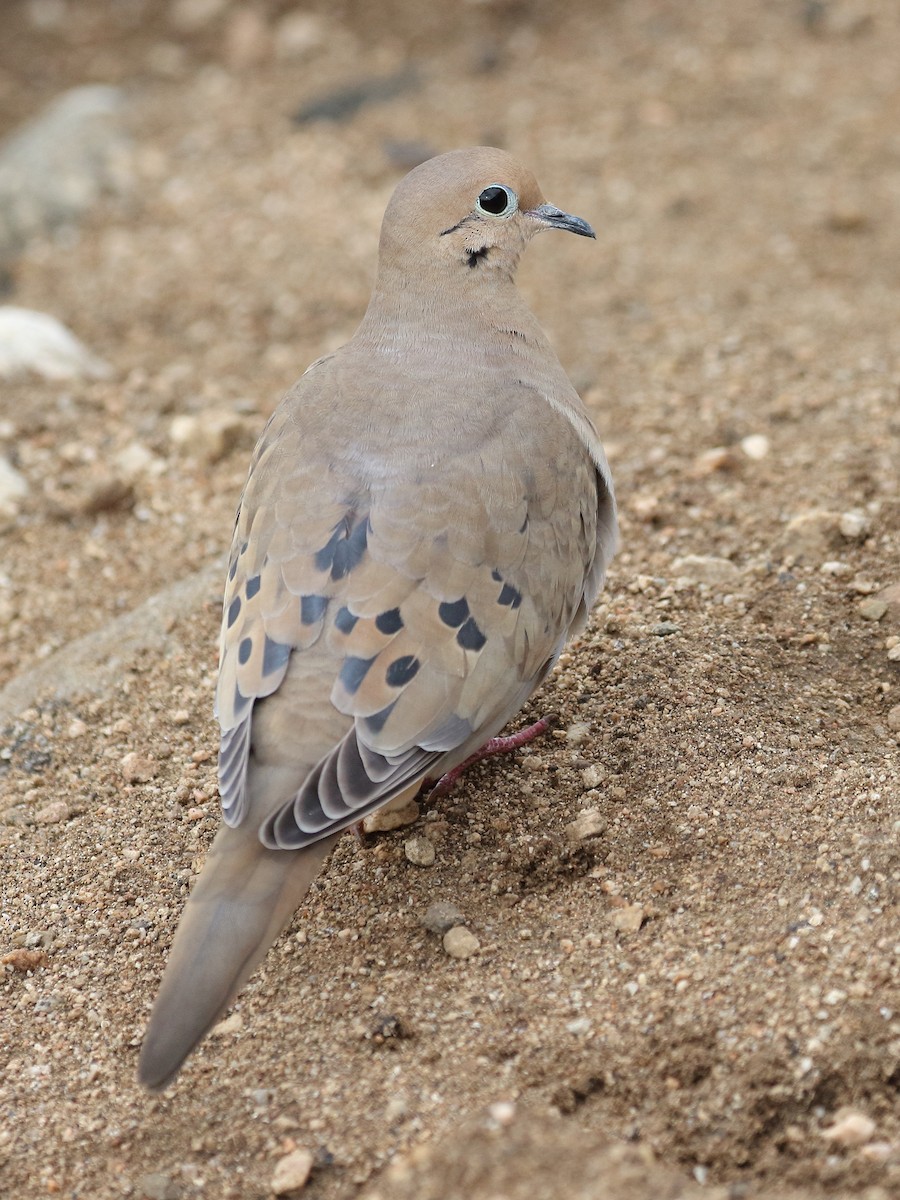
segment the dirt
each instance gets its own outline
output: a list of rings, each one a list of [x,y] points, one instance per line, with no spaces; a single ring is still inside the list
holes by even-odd
[[[853,1197],[886,1200],[900,1189],[900,973],[896,900],[900,818],[900,570],[900,222],[900,13],[891,1],[688,3],[312,4],[304,44],[286,58],[288,4],[8,3],[0,46],[0,132],[8,132],[68,85],[108,81],[126,89],[135,148],[132,188],[97,207],[79,229],[33,241],[13,271],[6,301],[54,314],[114,367],[111,379],[62,385],[23,379],[0,389],[0,445],[31,485],[21,512],[0,525],[0,687],[44,665],[43,686],[8,719],[1,756],[0,1176],[5,1196],[266,1197],[276,1161],[297,1146],[314,1152],[309,1197],[437,1195],[504,1195]],[[368,297],[382,208],[418,143],[434,151],[483,142],[505,145],[535,169],[549,199],[595,224],[598,243],[549,236],[528,252],[521,283],[593,413],[608,449],[621,506],[622,546],[592,623],[521,718],[558,711],[557,729],[509,760],[481,766],[411,829],[343,843],[221,1031],[197,1052],[170,1093],[151,1099],[134,1083],[136,1052],[178,915],[217,822],[213,715],[219,588],[170,612],[161,634],[124,655],[118,676],[53,694],[54,654],[124,614],[224,555],[253,440],[281,393],[309,362],[350,336]],[[338,120],[291,121],[297,110],[364,79],[399,77],[412,61],[418,74]],[[453,960],[421,919],[436,900],[456,904],[481,945],[473,958]],[[174,417],[229,418],[223,443],[172,440]],[[403,854],[410,834],[428,834],[436,862],[416,867]]]

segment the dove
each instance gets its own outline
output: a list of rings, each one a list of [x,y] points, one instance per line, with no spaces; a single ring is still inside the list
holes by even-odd
[[[256,446],[237,514],[224,594],[216,709],[221,732],[218,772],[223,821],[181,917],[139,1055],[139,1080],[152,1091],[168,1086],[193,1048],[223,1013],[294,913],[342,831],[384,805],[406,803],[423,785],[465,764],[514,717],[551,670],[568,639],[584,625],[616,546],[616,509],[609,467],[594,424],[514,282],[519,257],[531,238],[548,229],[595,237],[588,223],[546,202],[532,173],[500,149],[481,147],[445,153],[416,167],[397,185],[384,214],[372,299],[349,343],[313,363],[275,409]]]

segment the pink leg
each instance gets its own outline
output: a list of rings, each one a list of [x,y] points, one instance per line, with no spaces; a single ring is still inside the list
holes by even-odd
[[[429,800],[450,792],[461,775],[472,765],[487,758],[510,752],[523,746],[545,733],[557,720],[557,713],[548,713],[536,722],[512,735],[491,738],[482,747],[440,778],[429,792],[430,779],[423,782],[423,790],[428,792],[425,799]]]

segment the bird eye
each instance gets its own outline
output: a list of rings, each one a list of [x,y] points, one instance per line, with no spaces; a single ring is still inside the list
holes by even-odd
[[[511,216],[518,209],[518,197],[512,189],[503,185],[496,184],[488,187],[481,192],[476,203],[476,210],[485,215],[504,218]]]

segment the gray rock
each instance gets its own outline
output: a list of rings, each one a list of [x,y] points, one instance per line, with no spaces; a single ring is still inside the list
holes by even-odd
[[[124,126],[122,91],[113,87],[98,85],[75,88],[60,95],[47,109],[0,144],[0,267],[14,260],[31,237],[61,225],[75,223],[104,193],[125,191],[130,181],[130,142]]]
[[[22,474],[6,459],[0,456],[0,516],[11,516],[15,515],[28,490],[27,482]]]
[[[421,920],[422,925],[431,932],[442,935],[455,926],[464,925],[466,920],[463,914],[456,906],[449,902],[435,902],[429,906]]]

